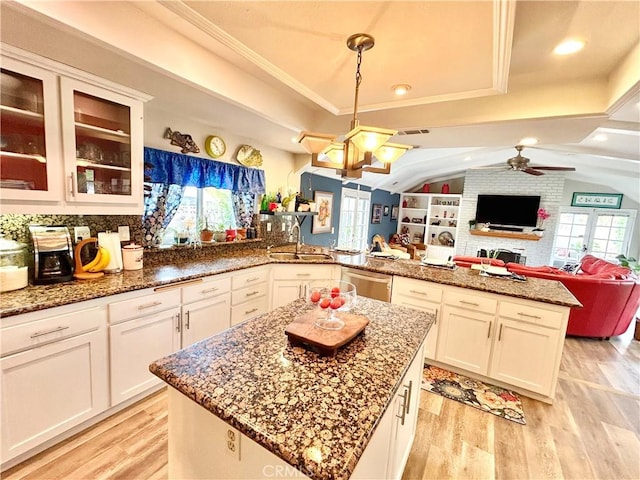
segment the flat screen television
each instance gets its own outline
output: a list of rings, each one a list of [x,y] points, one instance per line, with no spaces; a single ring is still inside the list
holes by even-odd
[[[535,227],[537,223],[537,213],[540,203],[540,196],[508,195],[486,195],[480,194],[477,199],[476,220],[479,223],[489,223],[493,225],[515,226],[522,227]]]

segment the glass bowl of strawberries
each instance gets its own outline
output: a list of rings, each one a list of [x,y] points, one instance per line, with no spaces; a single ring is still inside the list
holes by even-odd
[[[329,330],[338,330],[344,327],[345,323],[340,317],[339,313],[349,311],[355,305],[357,296],[355,284],[338,280],[311,281],[307,290],[307,298],[310,303],[317,306],[320,311],[315,323],[317,327]]]

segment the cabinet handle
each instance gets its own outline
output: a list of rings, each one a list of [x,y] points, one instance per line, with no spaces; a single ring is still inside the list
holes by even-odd
[[[487,338],[490,338],[490,336],[492,325],[492,321],[490,321],[489,324],[489,326]]]
[[[410,290],[410,293],[418,294],[423,295],[429,295],[425,292],[416,290]]]
[[[409,394],[407,390],[405,389],[404,393],[400,395],[403,399],[402,404],[401,415],[396,414],[396,417],[401,419],[401,425],[404,425],[407,408],[407,398]]]
[[[261,292],[257,291],[254,291],[252,292],[246,293],[245,296],[248,297],[255,295]]]
[[[246,283],[253,282],[259,280],[259,277],[253,277],[248,279],[247,278]]]
[[[140,305],[136,308],[139,310],[142,310],[158,306],[162,304],[163,303],[159,301],[155,301],[147,304]]]
[[[503,328],[503,324],[500,325],[499,334],[498,341],[501,341],[502,330]]]
[[[181,327],[180,314],[176,314],[176,330],[177,332],[181,332]]]
[[[75,173],[73,171],[69,176],[69,193],[70,197],[75,197],[76,187],[75,177]]]
[[[204,289],[200,292],[203,294],[214,292],[220,289],[217,287],[211,287],[213,288]]]
[[[247,315],[255,312],[259,309],[257,308],[253,308],[253,309],[245,311],[245,315]]]
[[[68,326],[59,326],[55,328],[50,330],[41,332],[37,332],[31,335],[30,334],[30,338],[35,338],[53,333],[59,332],[65,330],[69,328]]]
[[[476,306],[474,307],[479,307],[479,304],[475,302],[472,302],[461,300],[458,302],[465,305]]]
[[[411,401],[412,384],[412,380],[411,379],[408,386],[404,386],[408,389],[408,398],[406,404],[406,408],[405,413],[408,414],[409,414],[409,412]]]
[[[310,273],[297,273],[296,276],[299,277],[307,277],[311,275]]]
[[[185,325],[187,330],[191,329],[190,328],[190,313],[188,310],[186,313],[186,325]]]
[[[535,315],[528,314],[523,312],[518,312],[518,315],[526,317],[540,320],[542,317]]]
[[[437,325],[438,321],[438,315],[439,311],[437,308],[435,311],[435,318],[434,325]]]

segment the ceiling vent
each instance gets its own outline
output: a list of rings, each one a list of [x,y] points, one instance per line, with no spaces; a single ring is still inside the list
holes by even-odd
[[[398,131],[397,135],[411,135],[424,134],[428,134],[429,132],[430,131],[426,128],[422,128],[424,129],[415,129],[400,131]]]

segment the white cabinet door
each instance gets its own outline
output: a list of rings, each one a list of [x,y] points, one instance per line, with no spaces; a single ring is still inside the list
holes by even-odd
[[[3,213],[25,213],[24,202],[62,202],[62,165],[57,76],[50,71],[3,56],[2,61],[3,89],[0,101],[0,123],[2,127],[3,142],[0,148],[0,156],[2,161],[0,195],[3,206]]]
[[[491,366],[489,374],[492,378],[539,393],[546,395],[551,394],[557,356],[560,333],[558,330],[505,318],[500,318],[496,340],[494,345]]]
[[[182,306],[182,340],[181,347],[185,348],[196,342],[220,332],[230,327],[231,309],[231,305],[230,292],[208,300],[204,300],[190,304]]]
[[[0,360],[2,375],[2,432],[1,463],[5,462],[25,452],[104,411],[108,408],[108,373],[106,320],[100,329],[44,345],[5,357]]]
[[[179,349],[179,338],[174,333],[179,328],[180,316],[180,309],[176,307],[171,309],[126,321],[109,327],[110,331],[111,401],[113,406],[160,383],[160,379],[148,371],[149,364],[153,361],[166,356]]]
[[[63,131],[63,147],[66,164],[67,201],[72,203],[119,205],[123,207],[130,206],[130,214],[142,213],[143,126],[142,102],[120,94],[73,79],[61,77],[61,103]]]
[[[421,382],[424,365],[424,351],[421,347],[406,373],[396,394],[392,406],[394,408],[395,420],[392,430],[390,446],[390,456],[387,473],[387,479],[401,479],[412,446],[416,430],[418,411],[420,402]]]
[[[289,264],[291,265],[274,265],[272,271],[272,278],[271,305],[272,309],[282,306],[304,296],[306,292],[306,286],[310,280],[339,280],[340,268],[334,265]]]
[[[287,304],[303,296],[304,282],[297,280],[279,280],[272,283],[272,308],[274,309]]]
[[[462,368],[470,372],[487,374],[492,341],[491,338],[494,319],[494,315],[464,309],[444,304],[442,311],[440,328],[438,334],[437,360],[444,363]]]

